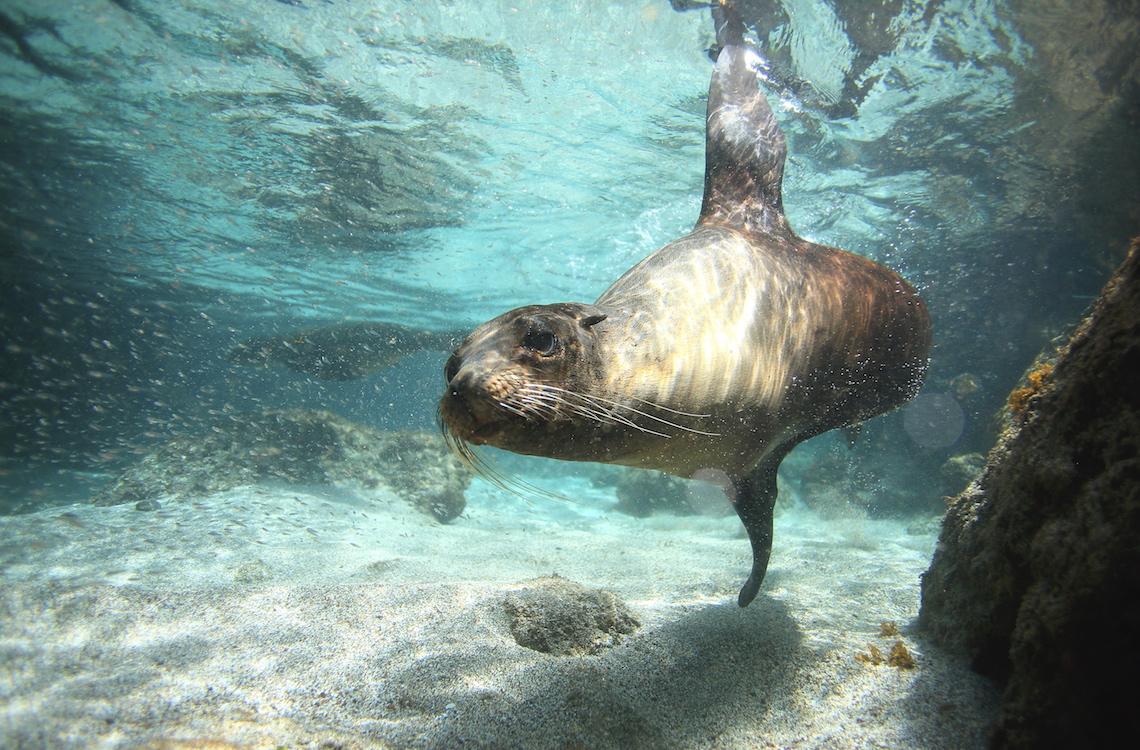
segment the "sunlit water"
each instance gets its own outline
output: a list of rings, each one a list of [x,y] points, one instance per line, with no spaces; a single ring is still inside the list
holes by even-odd
[[[518,304],[592,299],[627,267],[692,226],[699,204],[711,25],[703,11],[677,12],[663,2],[559,3],[136,2],[44,2],[3,2],[3,225],[13,294],[6,301],[6,455],[82,468],[123,462],[173,429],[197,430],[225,413],[266,405],[328,405],[377,426],[429,425],[439,387],[439,355],[347,389],[276,373],[232,371],[220,356],[243,338],[316,321],[385,320],[440,330],[463,329]],[[1113,150],[1132,85],[1118,53],[1072,42],[1085,56],[1042,55],[1023,36],[1047,41],[1067,11],[977,2],[840,4],[798,2],[750,16],[771,66],[769,95],[790,141],[784,205],[800,234],[887,262],[923,290],[936,320],[936,347],[928,390],[948,393],[963,374],[980,388],[955,394],[970,417],[959,452],[986,450],[991,416],[1028,360],[1083,309],[1118,256],[1129,220],[1117,206],[1088,207],[1093,197],[1129,194],[1134,151]],[[1082,39],[1100,39],[1122,19],[1107,8],[1085,11]],[[1079,85],[1081,75],[1099,75],[1096,91]]]

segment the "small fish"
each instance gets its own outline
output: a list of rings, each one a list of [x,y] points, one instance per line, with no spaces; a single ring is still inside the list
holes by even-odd
[[[266,366],[279,365],[323,380],[340,381],[359,379],[371,372],[388,368],[404,358],[420,351],[451,351],[467,335],[462,332],[441,333],[422,331],[391,323],[356,323],[334,324],[281,334],[250,338],[230,351],[229,362],[250,366]]]

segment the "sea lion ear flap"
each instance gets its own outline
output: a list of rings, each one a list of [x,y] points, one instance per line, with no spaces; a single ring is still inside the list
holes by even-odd
[[[608,315],[598,308],[591,306],[582,306],[581,314],[578,318],[579,325],[584,329],[588,329],[607,319]]]

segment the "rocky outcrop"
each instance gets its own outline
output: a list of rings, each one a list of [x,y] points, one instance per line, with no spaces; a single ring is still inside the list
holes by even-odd
[[[1134,676],[1140,668],[1140,656],[1131,639],[1140,629],[1140,239],[1085,320],[1051,363],[1040,363],[1011,397],[1010,425],[990,455],[984,473],[951,503],[931,567],[923,577],[920,627],[940,643],[971,658],[975,669],[1005,685],[1004,706],[993,732],[993,745],[1000,748],[1109,747],[1120,737],[1134,735],[1131,718],[1138,692]]]
[[[616,486],[617,511],[639,518],[659,513],[687,515],[695,512],[686,500],[687,481],[660,472],[631,469],[624,469]]]
[[[207,494],[265,481],[281,481],[298,484],[338,484],[368,496],[385,486],[421,511],[445,522],[456,518],[465,509],[465,491],[474,475],[449,452],[439,434],[421,431],[383,432],[357,424],[329,412],[292,409],[241,413],[219,423],[204,435],[174,439],[129,469],[94,499],[97,505],[135,504],[141,511],[156,508],[162,502]]]

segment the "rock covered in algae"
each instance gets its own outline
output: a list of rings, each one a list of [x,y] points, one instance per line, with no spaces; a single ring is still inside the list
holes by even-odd
[[[449,453],[443,440],[434,433],[423,431],[384,432],[363,426],[326,411],[292,409],[241,413],[217,424],[203,435],[174,439],[123,473],[111,486],[95,498],[96,505],[132,503],[137,507],[227,490],[239,486],[274,480],[300,484],[335,484],[367,495],[385,486],[423,512],[445,522],[456,518],[465,508],[464,493],[472,478],[471,472]]]
[[[1134,734],[1131,716],[1139,692],[1132,678],[1140,669],[1140,653],[1130,639],[1140,631],[1140,346],[1140,243],[1139,239],[1089,314],[1048,369],[1037,366],[1038,379],[990,455],[983,475],[955,498],[945,519],[934,559],[922,582],[920,627],[944,645],[970,658],[976,670],[1004,684],[1004,705],[993,732],[994,748],[1112,747],[1115,738]]]
[[[594,655],[619,643],[622,636],[633,632],[641,625],[638,619],[621,599],[611,592],[600,589],[588,589],[580,584],[556,576],[532,580],[522,587],[507,594],[504,604],[513,637],[520,646],[556,656]]]

